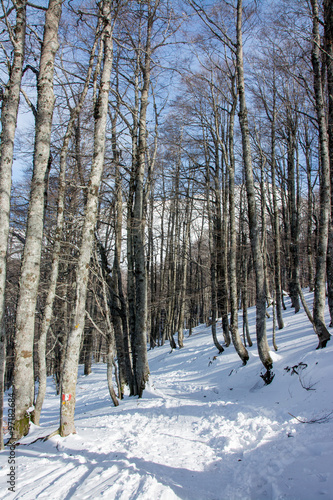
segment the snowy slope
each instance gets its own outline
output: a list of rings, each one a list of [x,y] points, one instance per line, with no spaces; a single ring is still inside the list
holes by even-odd
[[[111,405],[106,382],[106,368],[103,364],[94,365],[92,375],[82,376],[81,366],[77,392],[76,434],[63,439],[57,436],[44,443],[40,441],[30,444],[37,436],[44,436],[57,428],[59,401],[50,378],[40,429],[36,426],[16,450],[16,464],[18,468],[15,494],[7,491],[8,449],[0,454],[0,498],[39,499],[114,499],[171,500],[175,499],[202,500],[290,499],[301,500],[333,499],[333,417],[332,364],[333,340],[324,350],[316,351],[316,337],[303,312],[295,315],[290,308],[284,313],[285,329],[277,332],[278,353],[272,353],[275,377],[271,385],[265,387],[259,374],[262,370],[255,344],[250,350],[250,361],[243,368],[232,346],[219,356],[213,345],[209,328],[202,325],[185,342],[184,349],[171,352],[168,345],[149,352],[151,376],[149,386],[142,399],[126,397],[116,409]],[[253,341],[255,310],[249,310]],[[297,374],[285,368],[301,364]],[[267,321],[269,340],[271,335],[271,320]]]

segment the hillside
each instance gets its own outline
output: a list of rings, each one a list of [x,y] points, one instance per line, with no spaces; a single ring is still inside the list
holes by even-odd
[[[81,366],[77,392],[76,434],[63,439],[57,435],[46,442],[39,441],[29,444],[38,437],[47,435],[57,428],[59,400],[50,378],[40,428],[35,426],[16,451],[17,476],[15,494],[7,491],[8,449],[0,455],[0,498],[37,499],[90,499],[101,498],[125,500],[133,499],[150,500],[237,500],[291,499],[300,500],[333,499],[333,417],[332,364],[333,342],[329,342],[325,350],[316,351],[316,337],[304,313],[294,314],[287,300],[288,309],[284,312],[285,329],[277,332],[278,353],[273,353],[275,378],[269,386],[265,386],[260,376],[261,368],[255,342],[250,351],[248,366],[242,367],[232,346],[217,356],[209,329],[204,325],[197,327],[191,337],[186,337],[184,349],[171,352],[168,345],[149,351],[150,383],[142,399],[125,397],[117,409],[111,406],[106,379],[106,365],[94,364],[91,376],[83,377]],[[255,336],[255,309],[249,309],[249,318],[253,341]],[[271,344],[271,320],[267,320],[268,336]]]

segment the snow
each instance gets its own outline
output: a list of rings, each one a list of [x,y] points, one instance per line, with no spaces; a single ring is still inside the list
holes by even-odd
[[[171,351],[168,345],[149,351],[150,381],[142,399],[126,397],[117,408],[113,407],[108,393],[105,364],[94,364],[92,374],[86,377],[80,367],[77,392],[76,421],[77,434],[62,438],[55,436],[46,441],[33,441],[56,430],[58,425],[59,400],[50,377],[40,427],[34,426],[16,449],[16,478],[15,493],[8,492],[9,448],[0,454],[0,499],[93,499],[100,498],[126,500],[132,499],[151,500],[248,500],[284,499],[301,500],[333,499],[333,439],[332,340],[324,350],[315,350],[317,339],[304,313],[295,314],[286,299],[288,309],[284,313],[285,328],[277,333],[278,352],[272,352],[275,376],[270,386],[265,386],[260,374],[263,370],[256,350],[254,321],[255,309],[249,309],[250,330],[254,345],[250,349],[249,363],[243,367],[232,346],[218,356],[209,329],[204,325],[197,327],[191,337],[186,336],[184,349]],[[270,344],[272,323],[270,318],[267,323]],[[222,339],[220,324],[217,332]],[[309,303],[312,295],[306,294]]]

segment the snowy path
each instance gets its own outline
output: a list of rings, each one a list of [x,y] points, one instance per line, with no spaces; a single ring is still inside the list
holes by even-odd
[[[76,421],[77,434],[63,439],[57,436],[46,442],[18,446],[17,453],[18,474],[15,494],[8,493],[6,485],[8,451],[0,455],[0,498],[35,499],[90,499],[101,498],[125,500],[134,499],[240,500],[289,499],[302,500],[333,499],[333,420],[329,419],[326,423],[302,424],[288,413],[307,420],[327,415],[333,410],[332,373],[333,344],[323,351],[315,351],[316,340],[303,314],[295,315],[288,311],[286,317],[286,328],[278,334],[279,352],[273,353],[275,378],[270,386],[264,387],[259,375],[261,368],[255,346],[251,348],[248,366],[242,367],[231,347],[221,355],[217,357],[208,328],[199,327],[191,338],[186,339],[185,348],[171,353],[168,345],[149,352],[151,380],[142,400],[126,397],[116,409],[111,406],[106,383],[105,365],[95,365],[89,377],[79,376]],[[21,441],[28,443],[41,432],[45,435],[57,427],[58,398],[54,395],[51,379],[41,428],[34,427],[32,435]],[[314,384],[315,390],[304,390],[296,373],[292,375],[283,368],[302,362],[307,364],[300,377],[304,386]]]

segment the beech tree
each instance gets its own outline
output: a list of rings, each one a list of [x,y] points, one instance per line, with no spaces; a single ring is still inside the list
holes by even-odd
[[[330,172],[331,206],[330,212],[329,231],[328,249],[327,268],[328,301],[331,320],[330,326],[333,326],[333,6],[330,0],[323,0],[324,12],[324,47],[327,72],[327,90],[328,98],[327,125],[329,150]]]
[[[329,153],[328,136],[327,131],[321,72],[320,53],[321,42],[319,28],[319,17],[318,4],[317,0],[311,0],[313,29],[312,62],[313,70],[315,101],[319,132],[320,154],[320,208],[319,231],[316,264],[313,313],[314,326],[319,340],[318,348],[323,348],[330,339],[330,335],[325,325],[325,320],[324,316],[326,297],[326,265],[328,238],[329,221],[330,203],[330,174]]]
[[[58,30],[62,7],[62,0],[50,0],[45,15],[45,26],[38,73],[37,93],[36,126],[34,151],[33,174],[30,196],[26,234],[20,280],[20,288],[16,318],[15,351],[14,379],[13,384],[15,395],[15,419],[12,439],[16,440],[28,433],[31,408],[33,407],[34,398],[33,348],[35,325],[35,313],[40,272],[41,247],[42,243],[44,214],[44,180],[50,157],[50,147],[51,129],[54,103],[53,84],[54,62],[56,53],[58,49]]]
[[[248,361],[251,344],[246,309],[256,304],[257,344],[267,383],[272,380],[272,362],[268,347],[266,327],[267,307],[273,298],[273,344],[276,349],[275,320],[282,329],[283,290],[288,290],[296,312],[303,305],[319,337],[319,348],[331,338],[324,321],[326,276],[331,305],[332,184],[331,153],[331,8],[329,0],[291,3],[279,0],[260,13],[258,2],[204,2],[200,0],[186,0],[181,7],[192,9],[185,22],[197,24],[180,41],[187,43],[181,67],[174,59],[173,35],[180,22],[169,2],[163,0],[133,1],[101,0],[91,10],[76,12],[72,1],[62,18],[61,50],[57,50],[62,1],[51,0],[37,12],[46,18],[39,68],[33,66],[31,55],[27,51],[23,85],[21,79],[25,38],[38,39],[38,30],[25,29],[26,5],[34,13],[36,5],[17,0],[0,19],[9,38],[0,47],[8,63],[8,77],[2,98],[1,179],[0,278],[0,317],[7,342],[6,388],[14,381],[17,399],[17,420],[13,440],[27,432],[30,416],[38,424],[48,375],[54,375],[61,396],[60,435],[75,432],[74,415],[78,363],[84,362],[87,375],[92,368],[92,358],[105,361],[111,399],[116,406],[128,389],[131,396],[142,396],[149,376],[147,341],[152,348],[169,340],[172,350],[185,347],[185,328],[189,335],[199,322],[211,323],[213,340],[220,353],[231,341],[244,364]],[[20,85],[26,101],[34,111],[36,130],[32,183],[24,189],[30,193],[29,210],[17,206],[17,187],[12,192],[12,230],[8,239],[10,175]],[[37,105],[35,109],[25,88],[28,68],[37,76]],[[305,302],[301,287],[314,287],[313,315]],[[289,30],[294,21],[304,27],[301,44],[298,33]],[[6,254],[7,245],[15,238],[17,254]],[[250,37],[251,55],[243,49],[244,34]],[[243,337],[239,336],[239,308],[243,308]],[[54,109],[53,74],[56,63],[56,105]],[[34,411],[33,387],[38,379],[39,387]],[[6,308],[3,301],[6,266],[7,280]],[[224,336],[224,346],[218,340],[220,326]],[[69,49],[75,54],[71,61],[65,60]],[[73,19],[79,31],[69,28]],[[284,7],[285,17],[275,14]],[[118,393],[113,389],[115,372]],[[20,273],[20,287],[14,281]],[[12,350],[15,338],[15,360]]]
[[[26,28],[26,0],[18,0],[14,6],[16,16],[15,27],[13,29],[8,18],[9,15],[2,4],[3,9],[2,16],[5,22],[9,37],[13,47],[13,61],[6,53],[9,78],[2,95],[1,116],[0,159],[0,218],[1,222],[0,227],[0,391],[1,395],[0,408],[0,449],[3,449],[3,402],[6,352],[6,334],[4,326],[5,300],[6,273],[7,265],[7,253],[9,229],[10,200],[11,194],[13,157],[15,133],[19,104],[24,55]]]
[[[99,37],[99,25],[96,30],[96,36],[91,51],[87,74],[83,88],[75,107],[70,109],[70,117],[64,137],[60,155],[59,179],[58,192],[57,219],[53,247],[52,264],[49,282],[49,286],[46,299],[38,345],[38,356],[39,368],[38,377],[39,381],[38,390],[33,416],[33,420],[36,425],[39,425],[39,421],[46,390],[46,377],[47,373],[46,366],[46,345],[48,332],[51,322],[59,270],[59,265],[64,218],[66,178],[68,149],[74,126],[82,108],[87,94],[93,68],[93,63],[96,49]]]
[[[132,172],[133,178],[133,201],[131,223],[130,227],[132,244],[133,266],[135,285],[135,310],[135,314],[132,322],[134,327],[132,334],[132,345],[133,367],[136,394],[142,396],[149,374],[149,370],[147,354],[147,279],[145,257],[145,244],[144,240],[145,220],[144,178],[146,166],[147,144],[147,112],[150,81],[151,61],[152,50],[151,46],[152,40],[152,32],[159,1],[152,2],[148,0],[147,5],[147,28],[143,61],[141,61],[142,54],[138,53],[142,75],[142,86],[140,94],[140,107],[138,119],[138,133],[134,168]]]
[[[62,437],[76,432],[74,421],[76,386],[81,338],[85,322],[85,311],[89,270],[89,264],[92,253],[94,238],[94,232],[98,210],[98,195],[104,165],[106,124],[108,112],[108,104],[113,55],[113,29],[119,11],[120,3],[109,0],[104,0],[99,6],[99,14],[103,24],[101,38],[103,50],[103,58],[97,100],[95,105],[94,138],[94,149],[89,182],[80,250],[76,273],[76,297],[74,309],[72,313],[73,320],[67,343],[61,386],[60,427],[59,432]]]
[[[245,176],[247,194],[250,237],[254,264],[256,276],[256,330],[259,356],[263,364],[267,371],[265,375],[267,384],[271,381],[271,371],[273,363],[269,353],[266,331],[266,295],[264,273],[264,266],[257,219],[257,212],[254,185],[253,177],[251,151],[250,138],[248,123],[248,116],[246,103],[244,75],[242,31],[242,0],[237,0],[237,61],[236,67],[237,71],[237,82],[239,101],[239,118],[242,137],[243,157]]]

